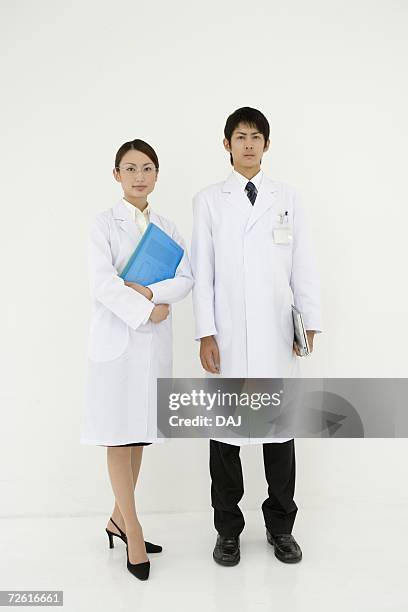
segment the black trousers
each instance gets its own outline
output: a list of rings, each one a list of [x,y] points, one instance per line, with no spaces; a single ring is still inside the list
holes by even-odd
[[[240,446],[210,440],[210,472],[212,481],[211,488],[211,497],[214,510],[214,525],[219,534],[229,537],[237,537],[242,531],[245,524],[243,515],[238,505],[244,493],[243,477],[240,456]],[[263,454],[265,474],[268,485],[268,496],[262,504],[262,510],[266,527],[272,534],[291,533],[297,511],[297,506],[293,499],[295,486],[295,454],[294,439],[284,442],[263,444]]]

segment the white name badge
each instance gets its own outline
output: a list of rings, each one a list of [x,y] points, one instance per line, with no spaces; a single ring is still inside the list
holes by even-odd
[[[290,244],[292,241],[292,230],[290,227],[286,226],[279,226],[281,227],[274,228],[273,231],[273,237],[275,244]]]

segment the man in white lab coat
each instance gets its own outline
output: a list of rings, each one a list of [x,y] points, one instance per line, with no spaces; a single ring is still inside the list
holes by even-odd
[[[200,358],[207,375],[234,378],[273,378],[299,376],[299,349],[294,341],[291,303],[302,312],[311,351],[315,332],[321,332],[318,274],[308,237],[305,215],[296,190],[284,183],[269,179],[261,169],[262,156],[269,148],[269,123],[261,112],[248,106],[237,110],[228,117],[224,131],[224,147],[229,153],[233,170],[226,180],[208,187],[196,194],[193,201],[194,222],[191,252],[191,262],[194,278],[193,300],[196,328],[196,339],[201,341]],[[218,533],[213,555],[216,562],[228,566],[236,565],[240,559],[240,534],[244,527],[244,518],[238,505],[244,491],[239,451],[242,444],[262,442],[265,473],[268,485],[268,495],[262,506],[268,542],[274,547],[275,556],[283,562],[292,563],[302,560],[302,551],[291,533],[298,507],[293,499],[295,484],[295,451],[293,438],[231,439],[210,441],[211,493],[215,527]]]

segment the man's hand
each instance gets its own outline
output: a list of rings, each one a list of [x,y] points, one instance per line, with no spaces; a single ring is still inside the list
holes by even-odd
[[[310,353],[314,352],[313,351],[313,346],[314,336],[316,332],[315,330],[306,330],[307,337],[309,345]],[[293,349],[298,356],[302,356],[300,352],[300,350],[296,342],[293,342]]]
[[[157,304],[159,305],[155,305],[150,315],[149,319],[154,323],[158,323],[166,319],[169,313],[169,305],[167,304]]]
[[[132,288],[141,294],[149,300],[151,300],[153,296],[153,294],[150,288],[144,286],[137,283],[128,281],[124,281],[124,284]]]
[[[218,374],[220,370],[220,359],[218,346],[216,341],[213,336],[209,336],[201,338],[200,349],[200,358],[202,366],[207,372]]]

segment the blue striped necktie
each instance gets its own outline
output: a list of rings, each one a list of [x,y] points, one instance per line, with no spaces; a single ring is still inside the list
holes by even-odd
[[[254,205],[257,195],[257,190],[254,184],[250,181],[246,184],[245,190],[247,195],[252,205]]]

